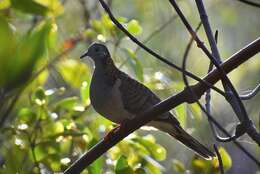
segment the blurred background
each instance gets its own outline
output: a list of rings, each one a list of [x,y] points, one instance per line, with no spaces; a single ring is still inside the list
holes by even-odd
[[[88,91],[94,64],[91,60],[80,60],[79,56],[95,41],[105,42],[109,49],[115,63],[119,68],[147,86],[163,99],[180,92],[184,87],[182,75],[174,69],[160,62],[137,46],[115,27],[98,2],[94,0],[0,0],[0,143],[0,173],[7,174],[40,173],[45,174],[62,172],[83,153],[93,146],[115,125],[96,113],[90,104]],[[163,173],[218,174],[218,160],[208,161],[203,160],[178,142],[162,132],[151,130],[139,130],[126,138],[82,172],[91,174],[106,173],[145,173],[158,174]],[[181,65],[184,52],[190,38],[188,33],[168,1],[154,0],[108,0],[107,2],[117,19],[135,36],[147,46],[177,65]],[[242,48],[260,36],[260,9],[234,0],[211,0],[204,2],[213,31],[218,30],[218,47],[223,61]],[[229,174],[260,173],[258,166],[232,143],[216,143],[205,115],[196,104],[182,104],[173,111],[183,127],[213,151],[213,143],[217,144],[221,153],[225,171]],[[260,55],[258,54],[232,72],[229,76],[237,90],[240,94],[244,94],[251,90],[260,83]],[[238,121],[229,105],[224,98],[212,91],[212,114],[228,131],[233,132]],[[209,63],[208,59],[195,43],[190,51],[187,69],[200,77],[205,76],[208,70]],[[178,0],[177,2],[194,29],[199,24],[200,20],[195,2],[188,0]],[[259,130],[260,126],[260,94],[244,102],[247,112]],[[237,140],[260,161],[260,148],[245,134]],[[209,48],[202,26],[198,32],[199,36]],[[204,95],[200,101],[205,104]],[[190,79],[191,85],[196,82]],[[221,84],[216,85],[221,88]]]

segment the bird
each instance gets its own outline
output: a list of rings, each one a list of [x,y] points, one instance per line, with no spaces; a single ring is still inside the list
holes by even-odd
[[[161,99],[147,87],[120,70],[115,65],[110,55],[108,48],[102,43],[97,43],[95,42],[90,45],[88,49],[80,58],[89,57],[94,61],[95,66],[90,85],[90,101],[94,109],[102,116],[115,123],[123,125],[125,121],[133,119],[141,113],[159,103]],[[165,112],[148,123],[147,126],[151,126],[162,131],[167,133],[192,150],[200,156],[207,160],[212,160],[215,154],[190,135],[183,129],[178,121],[171,112]]]

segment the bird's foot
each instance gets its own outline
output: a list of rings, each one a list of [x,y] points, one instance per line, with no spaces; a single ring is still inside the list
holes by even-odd
[[[104,138],[105,141],[108,141],[114,137],[115,133],[119,131],[119,130],[123,130],[124,131],[126,129],[127,123],[128,120],[125,120],[117,126],[115,127],[106,134]]]

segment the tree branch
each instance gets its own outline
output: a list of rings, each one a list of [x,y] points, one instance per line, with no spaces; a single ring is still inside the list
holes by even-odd
[[[156,105],[152,108],[137,116],[132,120],[129,121],[124,129],[118,129],[110,140],[111,141],[106,141],[103,139],[76,161],[63,173],[67,174],[78,174],[99,157],[109,149],[115,145],[125,137],[150,121],[162,113],[166,112],[175,107],[183,103],[188,102],[188,104],[191,100],[190,92],[187,88],[179,93],[164,100]],[[241,50],[233,55],[226,61],[220,65],[226,73],[228,73],[235,69],[249,59],[255,55],[260,51],[260,38],[259,38],[245,47]],[[208,74],[208,75],[202,79],[210,84],[214,84],[221,79],[221,75],[218,70],[215,69]],[[191,86],[193,92],[198,96],[202,96],[209,88],[205,83],[200,82],[195,85]],[[260,167],[260,163],[256,163],[259,165]]]
[[[248,5],[260,8],[260,3],[258,3],[246,0],[237,0]]]

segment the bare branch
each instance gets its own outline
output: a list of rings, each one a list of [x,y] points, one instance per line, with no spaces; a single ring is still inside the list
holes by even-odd
[[[258,84],[255,88],[248,93],[246,94],[240,95],[241,100],[248,100],[254,97],[260,90],[260,84]]]
[[[248,0],[237,0],[248,5],[260,8],[260,3],[253,2]]]

